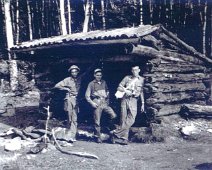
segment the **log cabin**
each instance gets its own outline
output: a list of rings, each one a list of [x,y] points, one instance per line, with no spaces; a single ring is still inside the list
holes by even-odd
[[[114,94],[119,83],[125,75],[130,74],[131,65],[135,64],[141,66],[141,73],[145,80],[144,90],[146,107],[146,114],[153,116],[159,116],[170,115],[178,113],[183,104],[195,104],[206,105],[211,99],[211,79],[210,77],[212,60],[206,57],[181,40],[174,34],[170,32],[161,25],[149,26],[151,25],[143,25],[138,27],[116,29],[104,31],[98,30],[85,33],[78,33],[34,40],[15,45],[11,49],[12,55],[17,62],[19,73],[17,74],[22,74],[24,69],[29,71],[30,77],[28,82],[35,81],[34,85],[39,92],[40,96],[39,104],[42,105],[48,100],[48,96],[51,92],[51,88],[59,81],[68,76],[67,69],[72,64],[76,64],[80,66],[82,72],[88,72],[84,82],[84,88],[86,88],[87,84],[93,77],[92,69],[96,67],[101,67],[104,71],[104,79],[108,82],[114,107],[118,107],[115,99]],[[23,62],[22,69],[20,67]]]

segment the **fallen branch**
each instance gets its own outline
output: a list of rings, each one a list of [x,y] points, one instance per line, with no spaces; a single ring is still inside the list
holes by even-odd
[[[46,109],[45,107],[43,108],[47,110],[47,118],[45,126],[45,131],[44,138],[44,142],[46,145],[49,140],[48,136],[47,135],[48,127],[48,123],[50,119],[51,115],[50,108],[49,105]]]
[[[56,145],[56,148],[62,153],[70,155],[75,155],[76,156],[88,158],[95,159],[100,159],[95,155],[84,152],[74,152],[64,151],[61,147],[57,141],[55,136],[54,129],[52,129],[52,134],[54,141]]]
[[[44,130],[45,129],[33,129],[32,132],[37,133],[45,134],[46,132],[48,135],[52,135],[52,132]]]
[[[23,140],[36,142],[41,141],[43,137],[40,137],[36,139],[27,138],[23,133],[21,130],[17,129],[12,129],[12,132],[17,135],[20,136]]]

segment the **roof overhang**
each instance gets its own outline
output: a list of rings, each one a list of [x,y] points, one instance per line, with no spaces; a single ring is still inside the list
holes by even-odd
[[[104,31],[99,30],[97,31],[93,31],[85,33],[78,33],[66,35],[52,37],[39,39],[20,43],[16,45],[11,48],[11,52],[16,52],[14,53],[32,51],[49,49],[54,48],[67,47],[82,46],[104,46],[116,44],[122,44],[137,43],[139,42],[139,38],[148,34],[158,29],[159,29],[160,25],[153,26],[149,25],[143,25],[138,27],[124,28],[117,29]]]

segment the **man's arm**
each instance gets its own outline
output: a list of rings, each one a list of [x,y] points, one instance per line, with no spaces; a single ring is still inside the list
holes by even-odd
[[[120,82],[118,88],[116,89],[122,92],[126,91],[125,90],[125,88],[127,81],[128,77],[126,77],[128,76],[124,77],[124,79]]]
[[[144,83],[144,79],[142,79],[142,83],[140,95],[142,105],[141,108],[141,112],[144,112],[145,108],[144,96],[143,89]]]
[[[105,83],[105,87],[106,97],[106,101],[108,105],[110,101],[110,96],[108,87],[106,81]]]
[[[88,103],[90,103],[93,108],[97,108],[99,106],[97,104],[92,101],[91,96],[92,83],[90,82],[88,85],[85,95],[85,97]]]
[[[129,81],[129,77],[127,75],[120,83],[117,89],[118,90],[122,92],[125,92],[126,96],[131,96],[132,94],[132,92],[125,87],[128,81]]]
[[[61,90],[70,91],[70,89],[66,84],[66,80],[65,79],[61,81],[56,84],[54,88]]]

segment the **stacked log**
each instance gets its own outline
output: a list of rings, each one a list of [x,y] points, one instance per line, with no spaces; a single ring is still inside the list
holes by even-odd
[[[147,70],[144,74],[145,80],[145,85],[144,90],[147,107],[152,109],[147,109],[147,111],[152,112],[158,116],[174,114],[178,113],[180,111],[182,104],[186,103],[191,104],[197,104],[197,103],[205,105],[209,94],[205,94],[207,89],[204,82],[210,79],[210,77],[207,73],[205,67],[191,63],[185,61],[181,62],[168,61],[160,58],[160,63],[155,59],[150,60],[149,68]]]

